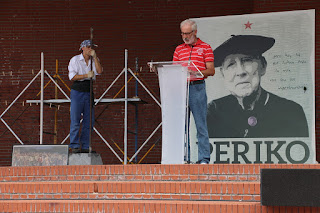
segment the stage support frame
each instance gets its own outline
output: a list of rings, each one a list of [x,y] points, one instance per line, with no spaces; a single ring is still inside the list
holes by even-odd
[[[128,61],[128,51],[129,50],[125,49],[125,66],[122,71],[105,91],[100,97],[99,99],[95,99],[94,104],[96,105],[101,102],[101,103],[124,102],[125,104],[124,130],[124,160],[119,156],[110,145],[109,143],[100,133],[94,126],[93,129],[97,134],[119,160],[121,163],[126,164],[132,162],[132,161],[146,144],[147,144],[154,134],[155,134],[162,124],[161,122],[153,131],[140,147],[128,161],[127,151],[127,135],[128,131],[127,122],[128,110],[127,112],[128,102],[133,102],[142,101],[138,98],[128,98],[128,92],[127,77],[128,71],[157,104],[161,109],[161,105],[157,99],[148,89],[141,81],[132,71],[127,65]],[[20,144],[24,145],[23,141],[19,137],[5,121],[2,117],[5,115],[5,114],[29,87],[40,75],[41,79],[41,94],[39,100],[26,100],[26,103],[32,104],[33,103],[40,104],[40,136],[39,143],[43,145],[43,107],[45,102],[50,104],[55,103],[70,103],[71,101],[69,97],[63,90],[59,85],[50,75],[44,68],[44,55],[41,51],[41,69],[22,91],[14,100],[4,111],[0,116],[0,119],[4,124],[7,128],[14,136],[19,142]],[[66,98],[67,99],[54,99],[44,100],[44,74],[46,74],[50,79]],[[105,95],[112,87],[122,74],[125,74],[125,97],[116,99],[102,99]],[[69,133],[61,143],[64,144],[69,137]]]

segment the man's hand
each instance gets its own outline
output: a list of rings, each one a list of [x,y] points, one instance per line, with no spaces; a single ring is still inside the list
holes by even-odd
[[[94,49],[93,48],[90,52],[90,56],[92,56],[95,60],[97,56],[96,57],[96,53]]]
[[[95,74],[94,71],[90,71],[87,73],[88,77],[89,78],[93,78]]]

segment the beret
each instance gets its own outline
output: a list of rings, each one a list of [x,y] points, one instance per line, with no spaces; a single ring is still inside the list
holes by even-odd
[[[219,46],[213,51],[214,55],[214,66],[216,67],[220,67],[227,56],[231,54],[242,54],[256,56],[256,55],[260,55],[269,49],[273,46],[275,42],[274,38],[255,35],[232,35],[232,37]]]

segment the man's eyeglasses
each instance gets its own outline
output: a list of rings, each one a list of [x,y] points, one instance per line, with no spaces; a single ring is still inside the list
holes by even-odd
[[[188,36],[194,32],[194,29],[193,31],[185,33],[186,32],[181,32],[181,35],[187,35]]]

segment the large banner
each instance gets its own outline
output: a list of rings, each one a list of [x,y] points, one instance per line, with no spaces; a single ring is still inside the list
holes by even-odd
[[[289,164],[304,163],[316,163],[315,156],[315,107],[314,77],[315,67],[314,63],[315,41],[315,10],[295,11],[245,15],[203,18],[194,19],[198,26],[198,37],[209,44],[214,51],[216,75],[206,79],[208,102],[208,127],[210,142],[212,146],[211,163],[225,163],[229,164],[248,163],[268,163],[272,164],[285,163]],[[196,163],[197,159],[196,131],[193,122],[191,128],[191,161]]]

